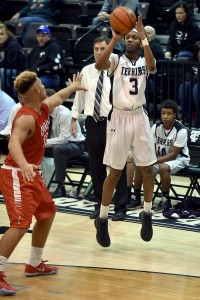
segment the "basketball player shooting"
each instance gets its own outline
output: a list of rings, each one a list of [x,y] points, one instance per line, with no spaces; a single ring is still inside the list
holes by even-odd
[[[102,201],[99,218],[95,219],[96,235],[97,242],[103,247],[109,247],[111,242],[108,231],[108,214],[110,202],[116,185],[120,177],[128,156],[129,150],[131,150],[136,165],[140,168],[143,175],[144,199],[144,209],[140,212],[139,216],[142,226],[140,234],[142,239],[147,242],[151,240],[153,234],[151,209],[154,183],[154,179],[151,165],[156,162],[156,158],[152,134],[148,117],[142,106],[146,103],[145,95],[146,79],[150,73],[156,73],[156,63],[145,35],[144,28],[141,15],[139,15],[134,29],[125,34],[119,33],[112,30],[112,37],[110,42],[99,58],[95,65],[98,70],[108,70],[108,76],[113,77],[113,86],[112,93],[113,109],[110,120],[107,126],[107,143],[104,156],[104,164],[110,166],[110,171],[104,183]],[[112,53],[117,42],[124,37],[126,50],[122,57]],[[142,46],[144,50],[144,58],[140,57],[140,47]]]

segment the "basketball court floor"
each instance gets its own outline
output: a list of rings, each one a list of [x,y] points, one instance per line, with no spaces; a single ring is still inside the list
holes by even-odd
[[[21,241],[11,256],[6,271],[7,281],[18,290],[15,299],[26,300],[33,299],[43,300],[50,299],[54,300],[65,299],[73,300],[86,299],[139,299],[152,299],[156,300],[169,299],[199,299],[200,275],[199,263],[200,259],[199,248],[200,248],[199,233],[195,232],[158,227],[154,227],[154,235],[152,241],[147,243],[140,239],[140,224],[124,222],[115,222],[109,221],[109,230],[112,242],[110,248],[102,248],[96,241],[95,236],[96,232],[92,221],[86,216],[75,215],[62,213],[57,213],[44,253],[43,260],[47,259],[48,263],[59,266],[59,272],[55,275],[34,277],[30,278],[24,276],[24,263],[28,261],[31,241],[31,234],[27,233]],[[1,216],[1,226],[9,226],[8,219],[6,215],[5,204],[0,204]]]

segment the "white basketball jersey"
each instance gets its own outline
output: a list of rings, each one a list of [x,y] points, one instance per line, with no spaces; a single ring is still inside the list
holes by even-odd
[[[146,83],[146,79],[148,75],[145,58],[139,56],[137,60],[131,60],[124,55],[120,56],[120,57],[116,54],[111,54],[110,59],[111,64],[108,72],[108,76],[114,76],[113,81],[113,91],[112,93],[113,99],[112,99],[114,107],[121,110],[134,110],[139,107],[146,103],[145,93]]]
[[[166,130],[164,127],[162,122],[153,125],[152,128],[155,146],[156,153],[157,157],[164,156],[171,152],[171,148],[172,146],[181,147],[182,149],[179,155],[185,157],[189,157],[189,151],[187,145],[187,137],[188,137],[187,133],[187,129],[179,121],[175,120],[174,127],[170,130]]]

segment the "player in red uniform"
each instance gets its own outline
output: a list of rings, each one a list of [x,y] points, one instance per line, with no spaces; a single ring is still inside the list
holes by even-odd
[[[58,273],[58,268],[53,266],[46,265],[42,259],[43,251],[49,232],[55,216],[56,208],[53,200],[44,183],[38,170],[44,154],[46,140],[48,135],[49,115],[56,106],[61,105],[74,91],[83,90],[80,83],[82,76],[78,74],[73,76],[73,80],[68,87],[61,90],[50,97],[46,98],[46,90],[35,72],[25,71],[18,75],[14,83],[15,88],[21,96],[24,104],[22,108],[17,112],[13,122],[12,131],[9,143],[9,153],[0,171],[0,189],[4,197],[8,215],[10,220],[10,227],[1,238],[0,243],[0,294],[7,295],[13,295],[17,291],[9,285],[5,280],[4,270],[8,259],[21,239],[27,231],[32,221],[33,216],[37,219],[32,231],[32,242],[30,258],[29,262],[25,265],[25,276],[48,275]]]

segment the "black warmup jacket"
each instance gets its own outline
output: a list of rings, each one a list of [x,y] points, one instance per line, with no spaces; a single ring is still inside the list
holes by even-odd
[[[27,58],[27,69],[36,72],[39,77],[43,75],[58,75],[62,72],[63,66],[63,51],[55,39],[51,38],[48,42],[46,42],[44,46],[40,47],[39,45],[33,48],[31,52],[29,54]]]
[[[21,71],[25,70],[25,54],[22,48],[18,43],[15,37],[14,37],[10,35],[2,46],[2,48],[0,45],[0,68],[9,69],[18,69],[16,70]]]

